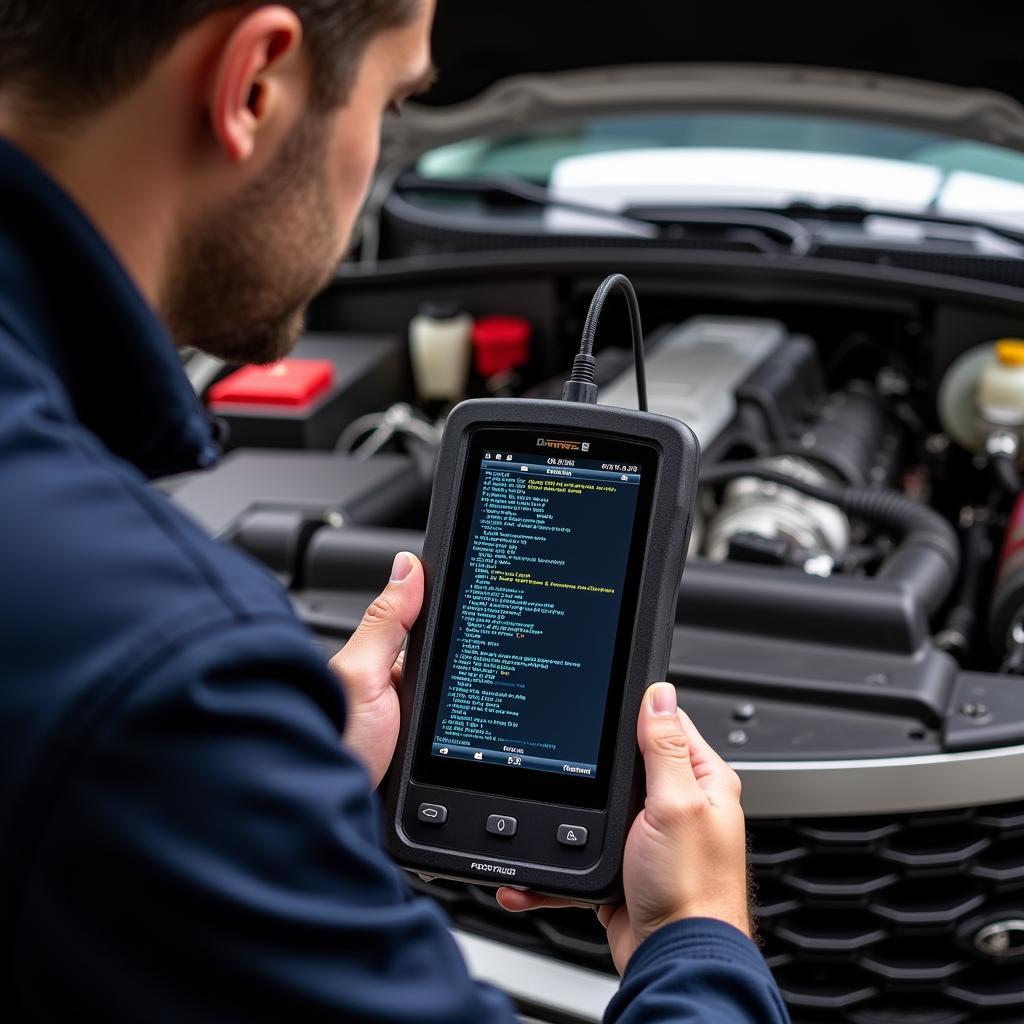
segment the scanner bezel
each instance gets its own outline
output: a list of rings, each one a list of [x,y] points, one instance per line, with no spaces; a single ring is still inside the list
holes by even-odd
[[[426,588],[424,611],[410,635],[400,693],[402,717],[398,748],[387,783],[386,840],[396,862],[422,876],[451,878],[486,885],[515,884],[541,892],[594,902],[613,902],[621,898],[622,857],[626,836],[641,804],[644,787],[636,740],[636,719],[646,686],[666,676],[680,578],[691,529],[700,451],[692,431],[677,419],[609,407],[541,400],[487,399],[463,402],[449,415],[436,470],[423,554]],[[619,715],[608,772],[608,794],[603,811],[469,791],[451,786],[425,786],[414,780],[415,742],[424,714],[434,644],[446,641],[439,632],[443,576],[457,541],[455,533],[460,488],[475,431],[500,426],[560,433],[578,431],[633,438],[656,446],[661,455],[655,479],[634,624],[633,641],[624,676]],[[518,840],[537,830],[522,826],[515,842],[486,836],[484,812],[514,814],[527,824],[577,813],[596,821],[591,845],[584,851],[543,849],[544,836],[534,843]],[[441,828],[421,827],[414,817],[421,798],[450,807],[449,823]],[[466,832],[451,826],[463,820],[462,815],[473,816]]]

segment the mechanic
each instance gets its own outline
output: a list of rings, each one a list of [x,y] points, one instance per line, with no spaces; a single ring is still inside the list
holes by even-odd
[[[0,1011],[9,1020],[490,1022],[513,1019],[504,995],[470,980],[442,914],[431,901],[413,897],[381,849],[376,788],[396,747],[399,652],[422,603],[423,569],[408,553],[397,556],[391,581],[329,669],[275,581],[240,554],[209,539],[148,482],[156,477],[210,465],[218,455],[208,420],[182,370],[176,346],[197,346],[231,362],[267,362],[285,355],[296,341],[307,305],[340,261],[376,162],[381,115],[429,82],[433,0],[299,0],[278,4],[215,0],[0,0],[0,654],[2,929]],[[737,778],[677,708],[674,687],[658,683],[645,700],[637,729],[648,778],[648,799],[628,839],[625,906],[599,910],[623,983],[607,1014],[611,1021],[784,1022],[786,1011],[750,934],[743,816]],[[528,910],[553,901],[506,888],[499,897],[508,910]]]

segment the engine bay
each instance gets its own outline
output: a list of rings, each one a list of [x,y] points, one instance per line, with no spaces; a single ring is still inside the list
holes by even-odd
[[[754,761],[896,757],[999,747],[1024,741],[1024,688],[1017,685],[1024,613],[1024,584],[1014,558],[1015,499],[983,448],[989,432],[1014,435],[1013,409],[978,409],[983,374],[1013,368],[1016,309],[1008,288],[965,286],[959,294],[918,282],[871,284],[865,280],[759,280],[732,271],[685,268],[675,277],[636,255],[631,262],[644,313],[651,410],[686,420],[698,435],[704,452],[699,514],[682,583],[672,659],[672,679],[704,733],[733,758]],[[166,485],[212,532],[248,550],[278,576],[328,651],[341,646],[401,548],[419,550],[444,411],[459,394],[530,398],[557,395],[580,332],[586,297],[598,275],[557,255],[547,268],[513,258],[484,268],[462,260],[345,271],[316,304],[296,358],[333,364],[330,388],[302,407],[212,398],[228,370],[189,362],[189,372],[228,426],[228,457],[214,472]],[[636,401],[624,311],[611,304],[597,346],[600,402],[628,407]],[[410,349],[411,331],[424,315],[436,323],[483,325],[464,357],[431,368]],[[513,357],[502,358],[500,343],[512,320]]]
[[[1019,677],[1024,578],[1017,490],[1014,367],[1023,296],[1017,289],[884,268],[813,271],[730,255],[578,252],[445,257],[347,268],[315,305],[296,356],[335,365],[330,384],[303,407],[214,402],[210,385],[229,372],[194,356],[187,370],[234,436],[219,469],[163,485],[215,534],[249,552],[277,577],[329,656],[343,645],[385,583],[398,550],[421,551],[437,444],[454,388],[475,397],[551,397],[560,393],[594,288],[608,272],[628,272],[639,293],[646,338],[650,409],[687,419],[704,446],[698,516],[680,589],[669,671],[681,704],[742,777],[758,923],[765,957],[797,1022],[1016,1021],[1024,991],[1016,971],[1024,812],[1019,781],[1024,750],[1024,688]],[[510,990],[529,1013],[540,1005],[530,985],[519,991],[497,953],[513,946],[593,979],[614,975],[602,929],[583,909],[509,916],[485,887],[409,877],[411,886],[442,904],[462,941],[487,947],[502,966],[485,975]],[[636,398],[626,310],[612,300],[595,344],[600,401],[632,406]],[[417,364],[412,341],[425,316],[428,329],[472,322],[471,337],[506,343],[473,347],[440,366]]]

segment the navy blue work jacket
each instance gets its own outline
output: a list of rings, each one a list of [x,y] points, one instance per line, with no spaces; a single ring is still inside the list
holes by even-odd
[[[437,905],[412,895],[380,846],[379,808],[364,771],[339,740],[345,719],[344,695],[276,581],[239,552],[212,541],[149,482],[155,477],[212,464],[218,455],[206,416],[187,382],[171,339],[98,232],[64,192],[16,148],[0,140],[0,1013],[6,1020],[167,1022],[270,1021],[478,1024],[513,1020],[513,1010],[501,992],[472,982]],[[607,1016],[612,1021],[782,1022],[785,1012],[761,957],[750,941],[720,922],[687,921],[663,929],[638,950]]]

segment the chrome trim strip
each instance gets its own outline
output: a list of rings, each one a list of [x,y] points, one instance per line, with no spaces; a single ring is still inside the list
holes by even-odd
[[[513,998],[532,1004],[547,1007],[594,1024],[599,1024],[609,1001],[618,989],[618,981],[613,977],[588,969],[562,963],[549,956],[542,956],[460,931],[452,931],[473,977],[499,987]]]
[[[823,817],[926,811],[1024,800],[1024,745],[994,749],[902,758],[857,759],[828,761],[731,762],[743,781],[743,804],[749,818],[800,817]]]

